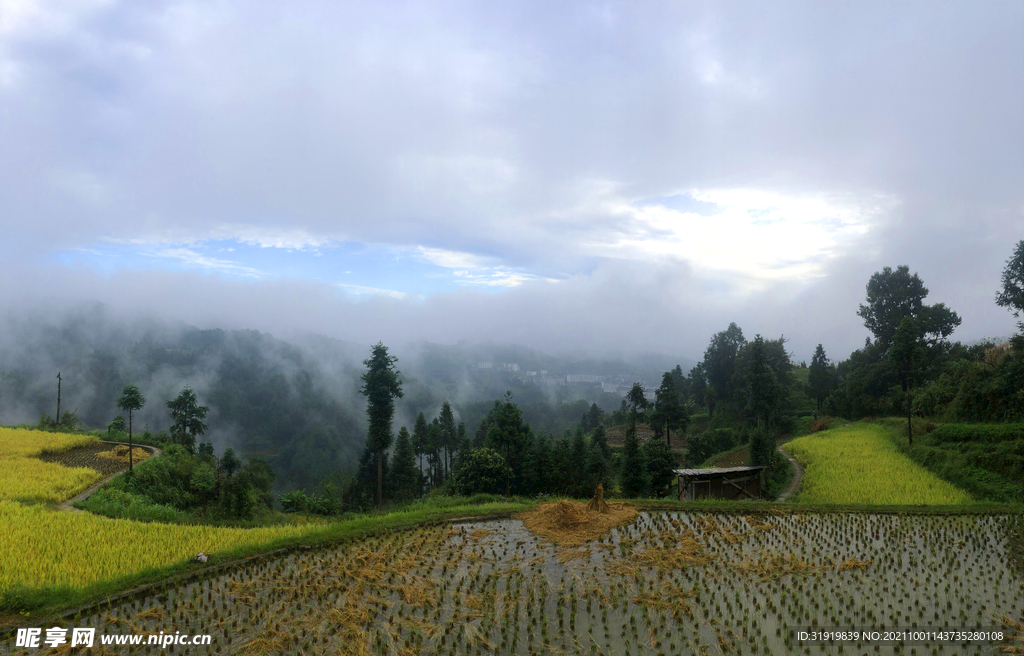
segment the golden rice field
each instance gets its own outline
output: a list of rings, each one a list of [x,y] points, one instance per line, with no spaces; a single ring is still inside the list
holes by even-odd
[[[943,480],[900,453],[883,428],[875,424],[858,423],[847,426],[840,426],[793,440],[784,447],[806,468],[799,492],[793,497],[793,501],[845,504],[918,505],[951,505],[972,503],[973,499],[968,493]]]
[[[611,656],[869,654],[902,655],[1019,653],[1024,647],[1024,580],[1006,559],[1008,516],[945,516],[826,513],[747,516],[667,512],[639,514],[634,524],[613,529],[581,547],[561,548],[531,533],[517,519],[424,527],[365,538],[342,546],[302,552],[193,581],[166,585],[144,596],[103,605],[57,622],[57,627],[95,627],[98,633],[157,633],[212,634],[212,645],[191,648],[188,653],[258,656],[269,654],[346,654],[355,656],[596,655]],[[802,641],[800,631],[879,631],[879,636]],[[981,630],[986,636],[965,640],[935,639],[926,633],[948,629]],[[157,646],[136,648],[132,654],[164,654]],[[885,639],[883,633],[895,630],[919,635]]]
[[[60,452],[77,447],[98,443],[97,437],[86,435],[77,435],[5,428],[0,428],[0,500],[51,503],[59,503],[74,496],[102,478],[101,473],[89,468],[69,468],[56,463],[43,462],[37,458],[42,454]]]
[[[19,502],[63,502],[101,479],[102,474],[90,468],[65,466],[40,460],[37,456],[98,443],[95,436],[0,428],[0,537],[0,590],[13,584],[35,587],[68,585],[81,586],[187,560],[199,552],[216,552],[244,545],[260,544],[310,531],[310,527],[297,525],[248,529],[168,525],[121,520],[57,510],[41,505],[25,505]]]
[[[0,458],[19,457],[36,457],[45,453],[61,452],[76,447],[98,443],[98,438],[92,435],[69,434],[0,427]]]
[[[187,560],[200,552],[212,553],[244,545],[264,543],[280,538],[311,532],[309,526],[293,525],[247,529],[205,526],[188,526],[138,522],[56,510],[42,506],[0,501],[0,562],[0,589],[13,584],[35,587],[68,585],[81,586]]]
[[[101,479],[103,474],[90,468],[70,468],[54,463],[49,463],[33,458],[0,458],[0,501],[19,501],[33,503],[59,503],[73,497]]]

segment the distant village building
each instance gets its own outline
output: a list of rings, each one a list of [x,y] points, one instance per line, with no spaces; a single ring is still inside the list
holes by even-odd
[[[480,369],[492,369],[493,367],[493,362],[481,362],[477,364],[477,368]]]
[[[566,381],[570,383],[600,383],[604,380],[604,376],[589,374],[571,374],[566,376]]]

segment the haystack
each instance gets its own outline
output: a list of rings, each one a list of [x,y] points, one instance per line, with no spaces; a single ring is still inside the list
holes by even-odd
[[[600,513],[608,513],[610,509],[609,504],[604,500],[603,485],[599,484],[595,491],[594,496],[588,504],[586,509]]]
[[[566,500],[539,505],[534,509],[516,516],[528,530],[563,547],[576,547],[599,538],[611,529],[632,522],[638,513],[634,507],[624,503],[609,503],[603,500],[603,489],[598,492],[590,503],[596,505],[604,505],[605,511],[592,510],[589,504]]]
[[[129,464],[129,447],[125,445],[116,445],[113,449],[106,451],[96,453],[96,456],[107,459],[117,461],[126,465]],[[150,456],[148,451],[138,447],[134,447],[131,451],[132,459],[136,465]]]

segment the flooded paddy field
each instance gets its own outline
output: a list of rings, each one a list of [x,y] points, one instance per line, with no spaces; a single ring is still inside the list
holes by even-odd
[[[566,549],[534,536],[516,519],[424,527],[372,537],[335,548],[298,553],[82,614],[72,624],[97,628],[97,633],[151,632],[213,634],[211,646],[175,648],[198,654],[599,654],[610,655],[729,654],[923,654],[995,653],[1024,646],[1019,624],[1024,618],[1024,576],[1008,563],[1008,525],[1012,517],[967,515],[778,514],[753,516],[660,512],[639,514],[632,524],[611,530],[594,542]],[[799,633],[828,630],[887,631],[892,629],[930,631],[967,628],[1005,632],[1005,641],[903,640],[799,641]],[[130,653],[162,653],[159,647],[135,647]]]

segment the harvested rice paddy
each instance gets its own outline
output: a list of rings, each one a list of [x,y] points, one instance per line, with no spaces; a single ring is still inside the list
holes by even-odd
[[[568,547],[537,536],[516,519],[423,527],[361,539],[338,547],[298,553],[191,582],[168,585],[144,596],[89,610],[64,624],[98,628],[98,632],[175,632],[214,635],[210,647],[190,647],[189,653],[258,654],[651,654],[990,654],[1002,647],[1024,646],[1024,636],[1011,634],[1024,618],[1024,580],[1007,565],[1008,527],[1015,518],[989,515],[942,516],[850,513],[743,516],[681,512],[641,513],[632,522],[608,530],[595,540]],[[800,644],[798,630],[853,629],[864,631],[953,629],[960,627],[1007,631],[1007,643],[927,641],[902,645],[864,641]],[[139,647],[131,653],[162,653],[158,647]]]

